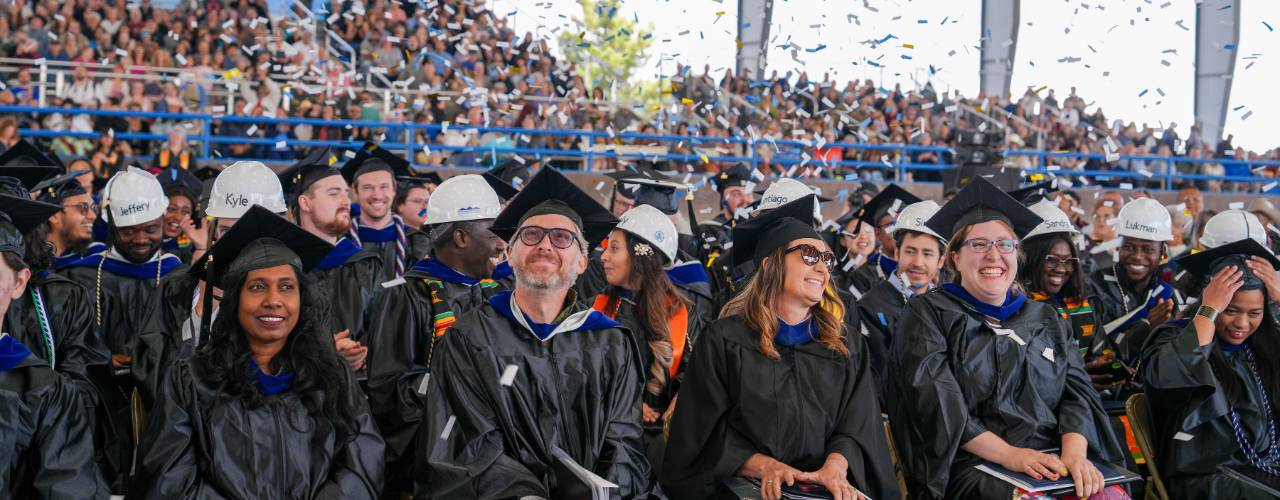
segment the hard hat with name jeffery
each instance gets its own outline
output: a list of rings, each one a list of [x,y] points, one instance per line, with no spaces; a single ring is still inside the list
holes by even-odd
[[[152,175],[141,169],[131,166],[119,172],[109,180],[104,189],[104,202],[103,218],[116,227],[128,227],[150,222],[161,218],[167,209],[168,201],[158,180]]]

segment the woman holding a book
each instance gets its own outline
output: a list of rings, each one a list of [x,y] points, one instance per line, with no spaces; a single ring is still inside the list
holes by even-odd
[[[1064,481],[1075,496],[1093,498],[1126,498],[1123,488],[1109,487],[1093,460],[1114,461],[1123,457],[1085,370],[1072,329],[1053,306],[1032,300],[1015,283],[1021,261],[1019,239],[1043,220],[983,178],[976,178],[925,224],[948,239],[946,263],[955,279],[934,291],[912,298],[899,319],[890,357],[887,390],[895,392],[888,406],[890,421],[911,498],[982,499],[1039,498],[1042,494],[1018,487],[1000,476],[1022,475],[1033,480]]]
[[[704,499],[713,497],[725,482],[754,481],[763,500],[775,500],[793,488],[825,487],[836,500],[895,499],[898,495],[863,337],[846,331],[843,305],[830,283],[835,257],[812,226],[815,196],[806,196],[737,225],[733,231],[735,266],[752,260],[758,267],[745,289],[724,307],[720,319],[710,324],[697,340],[672,421],[661,477],[664,488],[675,499]]]
[[[1280,328],[1272,305],[1280,290],[1280,278],[1275,269],[1280,262],[1256,240],[1246,239],[1178,259],[1182,269],[1208,282],[1200,296],[1199,307],[1191,318],[1168,322],[1154,330],[1142,354],[1141,373],[1154,426],[1155,458],[1170,497],[1177,499],[1213,499],[1276,498],[1275,485],[1280,482],[1280,445],[1276,417],[1280,412]]]

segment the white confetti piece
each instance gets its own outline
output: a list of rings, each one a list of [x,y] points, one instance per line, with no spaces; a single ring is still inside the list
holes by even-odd
[[[430,373],[423,374],[423,376],[417,388],[418,395],[425,395],[427,394],[430,378]]]
[[[511,386],[518,371],[518,366],[513,364],[508,364],[504,369],[503,373],[500,379],[500,385],[509,387]]]
[[[394,279],[381,283],[381,287],[385,289],[385,288],[389,288],[398,286],[406,283],[406,281],[403,277],[399,277]]]
[[[456,416],[450,415],[447,421],[443,431],[439,439],[445,440],[449,439],[452,430],[456,422]]]

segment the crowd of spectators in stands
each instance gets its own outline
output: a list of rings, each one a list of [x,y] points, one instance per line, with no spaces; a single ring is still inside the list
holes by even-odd
[[[451,130],[414,130],[416,164],[487,165],[496,162],[494,148],[582,149],[580,136],[478,132],[465,125],[553,130],[587,130],[609,134],[595,142],[648,146],[644,151],[687,155],[691,169],[714,171],[731,162],[710,161],[717,156],[754,157],[762,174],[882,179],[894,164],[931,165],[949,163],[956,130],[979,127],[989,121],[1005,126],[1006,148],[1095,154],[1091,157],[1052,156],[1042,164],[1065,170],[1137,172],[1138,177],[1093,177],[1094,182],[1160,187],[1164,173],[1271,177],[1274,169],[1196,160],[1280,160],[1280,148],[1260,154],[1232,146],[1230,140],[1208,145],[1193,126],[1189,137],[1179,137],[1174,124],[1164,129],[1111,119],[1074,92],[1060,98],[1052,89],[1029,90],[1019,98],[939,92],[927,84],[922,89],[884,88],[871,81],[812,80],[807,74],[773,74],[761,81],[728,71],[718,78],[711,69],[682,68],[669,82],[671,91],[665,105],[652,107],[611,101],[602,88],[584,80],[570,63],[552,56],[547,40],[515,32],[481,0],[312,2],[313,15],[272,15],[265,0],[183,1],[168,9],[152,5],[152,0],[72,0],[65,2],[14,0],[0,11],[0,57],[79,63],[43,97],[35,63],[8,74],[0,105],[69,106],[86,109],[452,125]],[[12,116],[18,128],[104,133],[99,139],[60,137],[48,145],[61,154],[87,157],[102,173],[134,156],[157,156],[165,141],[115,140],[115,133],[173,134],[173,127],[202,125],[158,119],[48,114]],[[215,156],[287,160],[296,157],[295,149],[276,145],[284,139],[410,142],[402,128],[215,121],[214,134],[263,139],[254,144],[214,144]],[[697,140],[670,142],[613,137],[621,131],[701,137]],[[1206,189],[1248,189],[1245,184],[1182,180],[1175,185],[1195,183]],[[1010,155],[1006,165],[1040,167],[1038,156]],[[548,158],[572,168],[582,165],[582,158]],[[1143,155],[1172,156],[1186,161],[1130,158]],[[608,168],[613,161],[596,157],[597,167]],[[914,176],[928,178],[937,174],[923,169]]]

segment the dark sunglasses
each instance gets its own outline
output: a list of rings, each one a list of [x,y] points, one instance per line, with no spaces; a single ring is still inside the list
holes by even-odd
[[[813,245],[807,244],[802,244],[789,248],[784,252],[788,254],[798,250],[802,259],[805,264],[809,266],[815,266],[820,262],[824,263],[828,269],[834,268],[835,262],[835,255],[831,252],[823,252]]]
[[[558,228],[546,228],[535,226],[527,226],[520,229],[518,233],[519,240],[524,244],[528,246],[534,246],[539,244],[544,238],[549,237],[553,247],[560,249],[568,249],[576,243],[577,239],[577,234],[569,230]]]
[[[1079,264],[1080,260],[1074,257],[1063,259],[1053,255],[1049,255],[1044,258],[1045,265],[1052,269],[1056,269],[1063,267],[1066,269],[1074,269]]]

